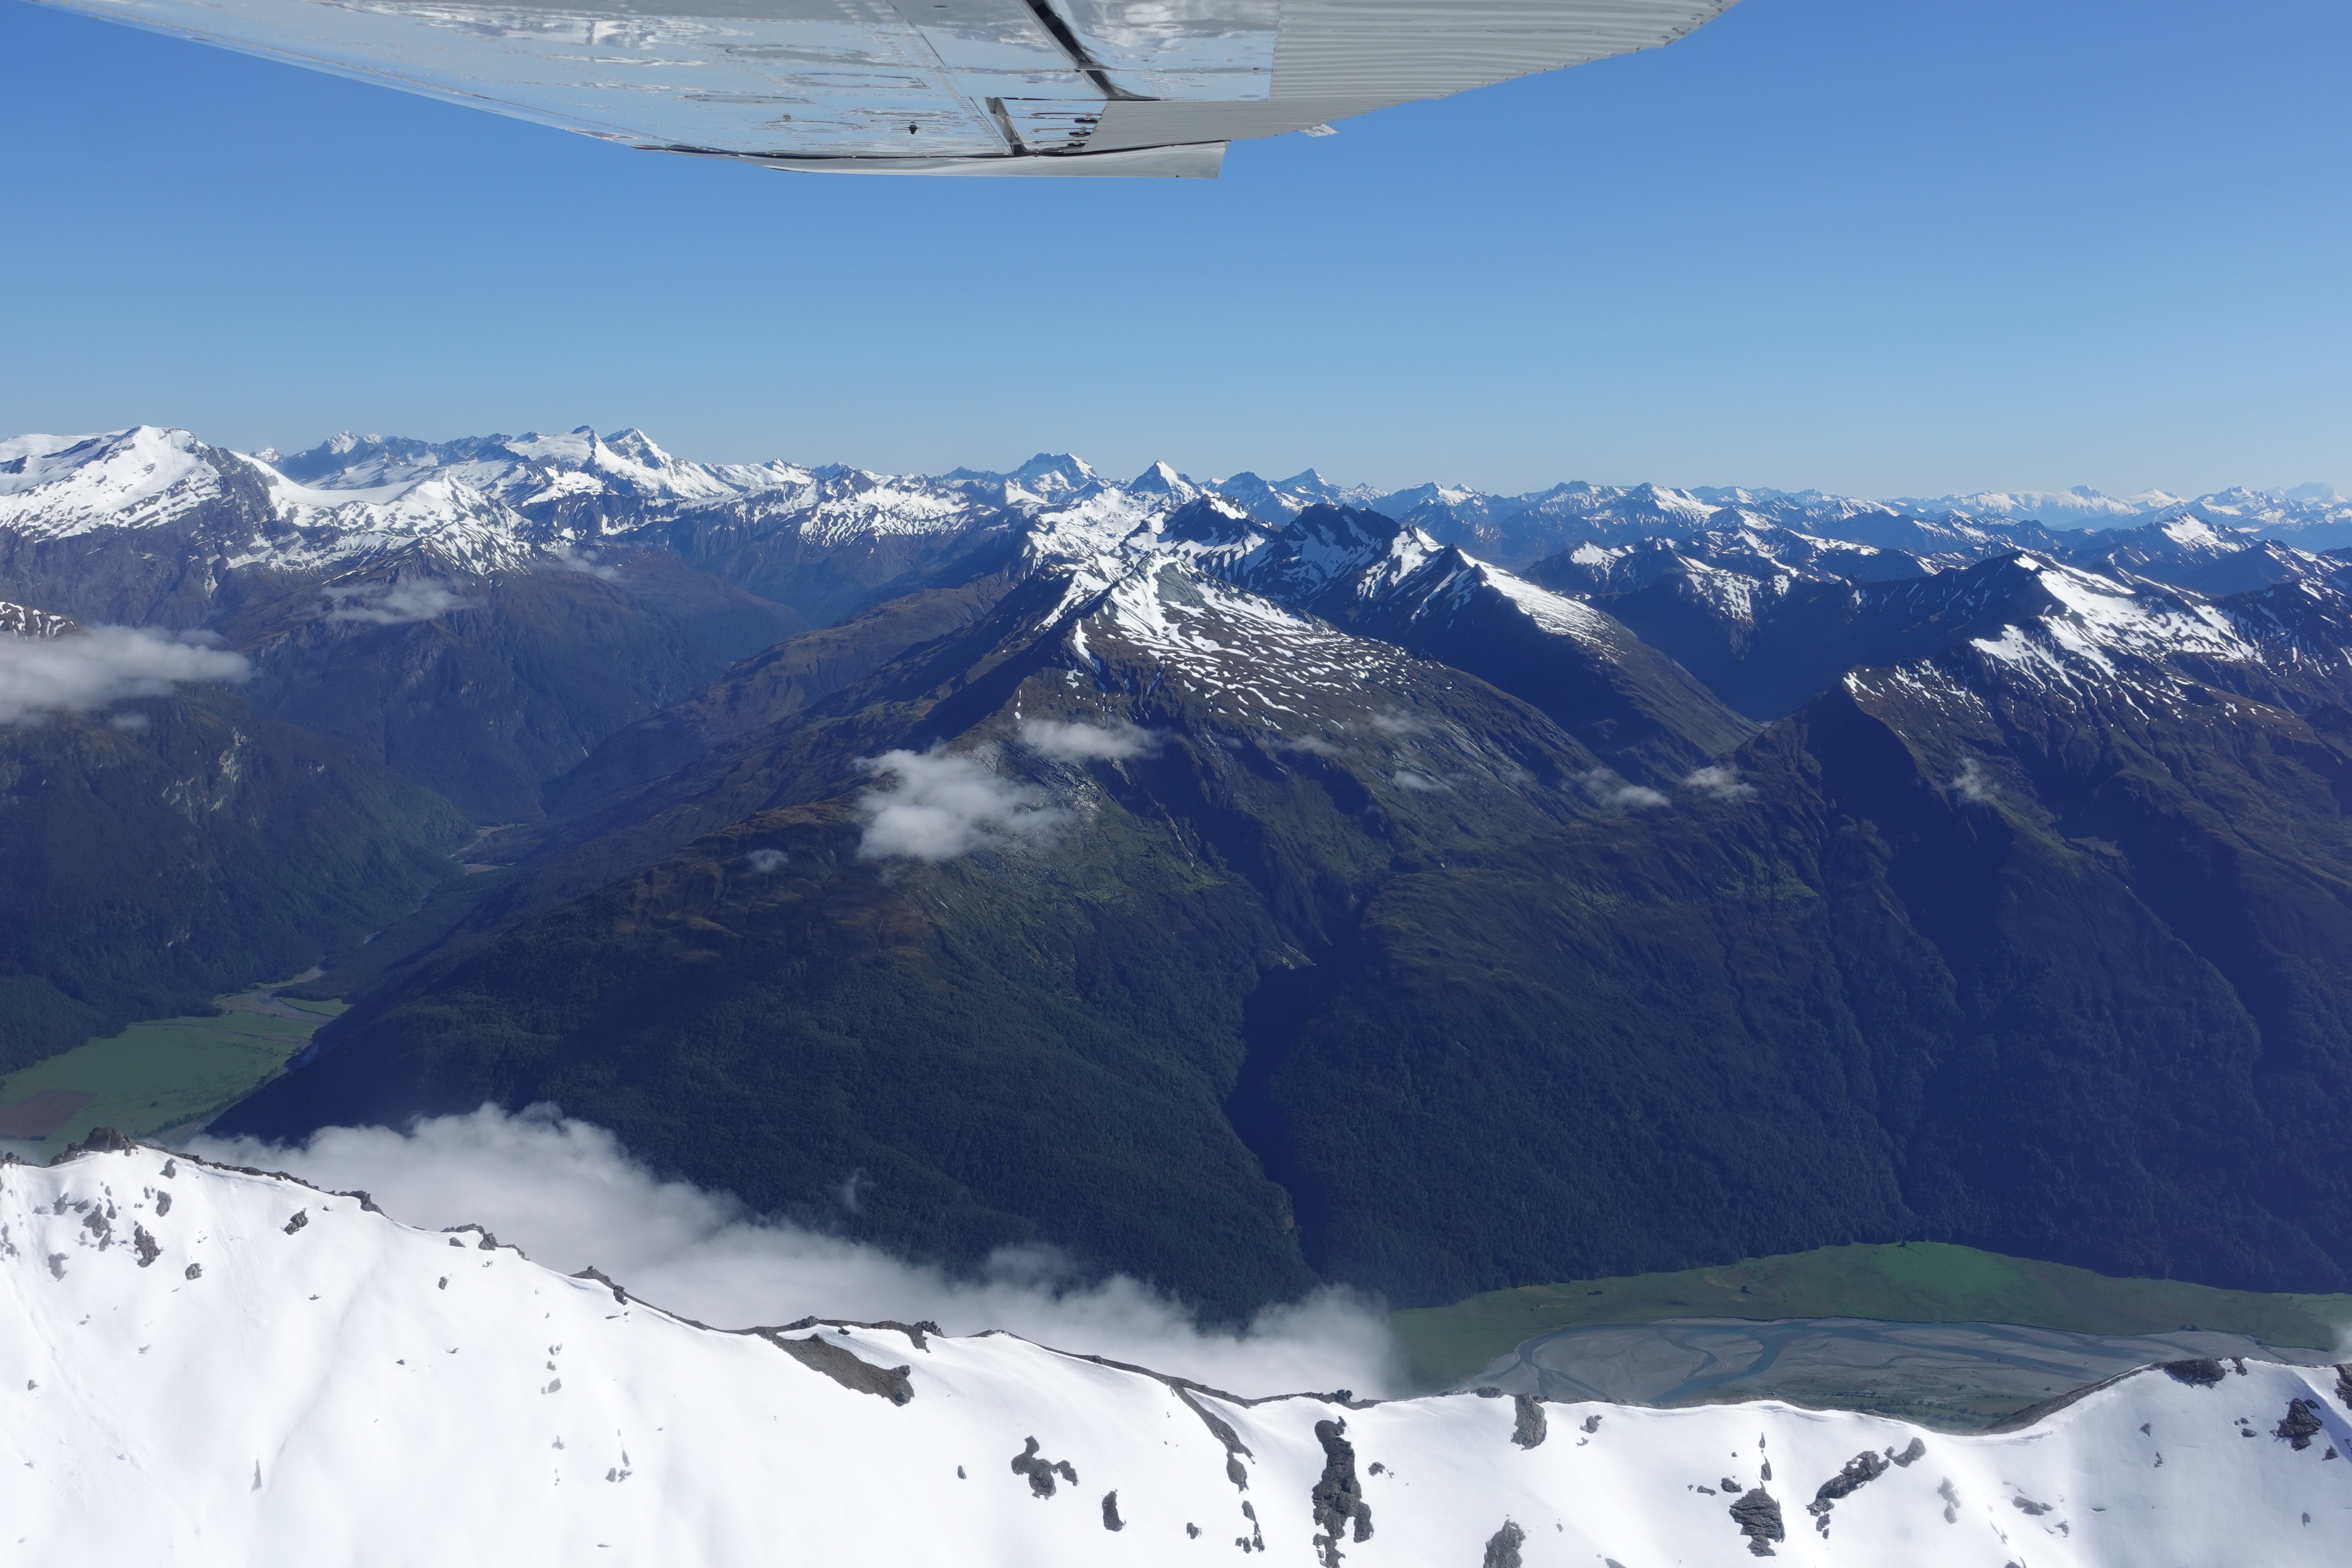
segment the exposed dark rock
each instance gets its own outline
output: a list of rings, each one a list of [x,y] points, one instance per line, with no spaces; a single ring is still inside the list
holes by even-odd
[[[1189,1539],[1197,1539],[1200,1534],[1199,1527],[1194,1523],[1188,1521],[1185,1526],[1185,1531]]]
[[[1242,1457],[1255,1458],[1241,1440],[1233,1426],[1198,1403],[1186,1387],[1175,1386],[1173,1390],[1179,1401],[1199,1416],[1226,1450],[1226,1477],[1239,1489],[1247,1490],[1248,1474],[1241,1461]]]
[[[52,1165],[62,1164],[87,1153],[113,1152],[129,1152],[136,1146],[132,1140],[113,1127],[92,1127],[80,1142],[68,1143],[64,1149],[48,1163]]]
[[[152,1265],[160,1255],[162,1248],[154,1237],[141,1226],[134,1224],[133,1245],[139,1259],[139,1267],[143,1268]]]
[[[1314,1431],[1327,1456],[1326,1468],[1309,1495],[1315,1521],[1321,1533],[1318,1538],[1326,1568],[1336,1568],[1339,1561],[1339,1543],[1352,1523],[1357,1542],[1368,1540],[1371,1534],[1370,1511],[1363,1500],[1352,1445],[1345,1439],[1345,1420],[1328,1420],[1317,1422]]]
[[[162,1169],[161,1175],[165,1179],[175,1178],[177,1174],[176,1163],[175,1159],[167,1159],[165,1165]]]
[[[286,1235],[292,1236],[308,1226],[307,1210],[299,1210],[293,1215],[283,1227]]]
[[[915,1396],[909,1380],[910,1366],[885,1369],[865,1362],[846,1348],[815,1336],[791,1338],[775,1330],[755,1329],[754,1332],[803,1364],[828,1376],[846,1389],[886,1398],[895,1405],[905,1405]]]
[[[1237,1538],[1236,1542],[1245,1552],[1252,1551],[1263,1552],[1266,1550],[1263,1537],[1262,1530],[1253,1505],[1245,1501],[1241,1504],[1241,1511],[1251,1526],[1251,1535]]]
[[[1889,1452],[1889,1457],[1895,1465],[1901,1468],[1906,1468],[1924,1457],[1927,1450],[1923,1440],[1916,1436],[1901,1453]]]
[[[2336,1386],[2336,1394],[2340,1402],[2352,1409],[2352,1363],[2339,1363],[2336,1367],[2338,1375]]]
[[[1581,1430],[1588,1435],[1596,1433],[1601,1424],[1601,1418],[1600,1415],[1594,1414],[1587,1416],[1581,1426]]]
[[[1474,1391],[1476,1396],[1483,1399],[1496,1399],[1503,1396],[1504,1392],[1500,1387],[1490,1385],[1481,1385]]]
[[[172,1194],[166,1192],[157,1194],[155,1200],[155,1211],[159,1218],[168,1215],[173,1201]]]
[[[2178,1360],[2162,1364],[2162,1370],[2177,1382],[2197,1386],[2214,1386],[2219,1384],[2225,1373],[2220,1361],[2209,1358]]]
[[[1786,1540],[1780,1502],[1760,1486],[1748,1491],[1729,1506],[1728,1513],[1746,1538],[1751,1554],[1759,1557],[1775,1555],[1770,1543]]]
[[[1525,1450],[1542,1445],[1548,1434],[1548,1418],[1539,1398],[1527,1394],[1515,1394],[1516,1418],[1512,1442]]]
[[[919,1352],[928,1352],[928,1335],[942,1333],[936,1321],[927,1320],[910,1323],[885,1320],[861,1325],[870,1329],[893,1330],[905,1334]]]
[[[2051,1506],[2019,1495],[2012,1498],[2012,1506],[2030,1516],[2038,1516],[2051,1512]]]
[[[2308,1447],[2312,1438],[2324,1429],[2315,1402],[2301,1398],[2290,1399],[2286,1414],[2274,1429],[2273,1436],[2289,1441],[2294,1449],[2300,1451]]]
[[[1115,1532],[1122,1531],[1126,1526],[1118,1510],[1118,1492],[1114,1490],[1105,1495],[1101,1502],[1103,1522],[1105,1530]]]
[[[1948,1524],[1956,1522],[1958,1500],[1957,1491],[1948,1477],[1939,1482],[1937,1495],[1945,1500],[1943,1518]]]
[[[184,1278],[188,1280],[194,1280],[202,1277],[202,1266],[197,1263],[190,1263],[184,1271]]]
[[[1521,1568],[1522,1563],[1520,1549],[1526,1540],[1525,1531],[1514,1522],[1507,1521],[1486,1542],[1481,1568]]]
[[[614,1281],[593,1265],[575,1273],[572,1278],[591,1280],[603,1286],[611,1291],[616,1302],[625,1304],[628,1299],[625,1290]]]
[[[1813,1500],[1807,1505],[1807,1512],[1824,1520],[1838,1500],[1845,1497],[1884,1474],[1890,1468],[1888,1460],[1876,1452],[1865,1450],[1848,1461],[1837,1475],[1822,1484]]]
[[[1010,1468],[1014,1473],[1027,1477],[1034,1497],[1048,1500],[1056,1494],[1055,1474],[1074,1486],[1078,1484],[1078,1475],[1068,1461],[1050,1461],[1040,1456],[1038,1440],[1033,1436],[1026,1438],[1024,1452],[1011,1459]]]

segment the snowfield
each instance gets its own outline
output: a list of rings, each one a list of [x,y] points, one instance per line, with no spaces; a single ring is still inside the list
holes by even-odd
[[[730,1332],[677,1319],[597,1280],[556,1275],[478,1231],[423,1232],[373,1211],[362,1198],[137,1147],[0,1173],[0,1540],[19,1563],[144,1559],[180,1565],[519,1563],[1010,1565],[1211,1563],[1240,1555],[1309,1566],[1644,1568],[1751,1561],[1980,1568],[2340,1563],[2352,1539],[2352,1372],[2204,1363],[2133,1373],[2009,1435],[1956,1437],[1877,1418],[1768,1404],[1666,1410],[1456,1395],[1360,1405],[1335,1394],[1249,1401],[995,1334],[950,1339],[916,1326],[811,1324]]]

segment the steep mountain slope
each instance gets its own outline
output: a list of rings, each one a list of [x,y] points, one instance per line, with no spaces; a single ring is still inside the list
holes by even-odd
[[[2072,563],[2109,574],[2128,574],[2215,595],[2245,592],[2308,577],[2330,575],[2327,563],[2302,549],[2259,537],[2247,529],[2221,528],[2188,516],[2136,526],[2085,533],[2068,542],[2063,557]]]
[[[957,1339],[929,1326],[815,1321],[729,1331],[682,1320],[593,1277],[563,1278],[476,1230],[435,1235],[397,1224],[364,1199],[136,1149],[1,1173],[0,1366],[11,1418],[0,1426],[0,1507],[31,1558],[162,1559],[195,1567],[588,1558],[683,1563],[1192,1564],[1230,1550],[1290,1565],[1735,1563],[1759,1557],[1960,1567],[2021,1559],[2059,1568],[2257,1561],[2286,1568],[2336,1561],[2346,1505],[2337,1454],[2352,1447],[2352,1372],[2189,1361],[2126,1376],[2000,1434],[1954,1436],[1875,1417],[1756,1404],[1670,1410],[1459,1394],[1380,1404],[1336,1393],[1253,1399],[995,1334]]]
[[[1352,630],[1472,673],[1538,707],[1624,775],[1645,784],[1670,781],[1743,739],[1750,728],[1686,672],[1600,609],[1535,586],[1380,514],[1340,507],[1314,506],[1277,530],[1263,528],[1214,498],[1186,506],[1159,526],[1154,540],[1224,578]]]
[[[1306,1284],[1286,1205],[1220,1110],[1247,1057],[1253,993],[1326,945],[1383,879],[1602,808],[1588,782],[1599,761],[1537,710],[1460,673],[1286,611],[1160,552],[1074,560],[1032,576],[980,621],[670,778],[533,874],[560,878],[581,860],[618,868],[622,879],[494,934],[406,991],[358,1008],[319,1059],[232,1113],[223,1127],[280,1135],[333,1121],[551,1098],[621,1131],[634,1149],[766,1206],[834,1211],[850,1228],[959,1260],[1013,1239],[1046,1238],[1235,1311]],[[862,1171],[855,1214],[841,1214],[836,1193]]]
[[[290,841],[381,922],[420,890],[352,846],[440,845],[455,823],[389,786],[385,763],[507,829],[479,852],[506,867],[404,920],[324,980],[361,1004],[232,1125],[273,1133],[554,1097],[671,1171],[957,1264],[1008,1241],[1047,1240],[1234,1314],[1326,1277],[1410,1298],[1912,1233],[2222,1283],[2336,1283],[2352,1260],[2342,1213],[2352,868],[2342,815],[2352,722],[2352,611],[2338,563],[2268,536],[2332,516],[2324,496],[2074,498],[2109,531],[2061,535],[2021,496],[1895,505],[1818,493],[1565,485],[1514,498],[1427,486],[1379,501],[1317,477],[1198,482],[1160,463],[1123,485],[1066,455],[932,478],[677,460],[635,431],[421,442],[352,437],[282,460],[138,429],[85,440],[0,441],[0,583],[37,591],[7,634],[57,632],[57,615],[216,635],[254,668],[244,697],[144,697],[180,716],[119,734],[88,714],[5,737],[59,777],[127,780],[119,820],[60,826],[46,865],[110,832],[93,867],[198,864],[169,793],[272,714],[333,811]],[[210,950],[126,920],[104,964],[47,948],[21,961],[16,1006],[41,1038],[82,1026],[69,971],[120,965],[152,995],[304,937],[301,957],[377,927],[271,884],[208,909]],[[151,764],[110,760],[140,736],[182,747]]]
[[[1987,565],[1938,652],[1845,677],[1665,809],[1554,830],[1517,848],[1395,879],[1368,906],[1354,944],[1307,985],[1298,1025],[1265,1071],[1266,1158],[1295,1194],[1311,1264],[1410,1300],[1444,1300],[1504,1279],[1602,1275],[1847,1240],[1927,1236],[2126,1273],[2263,1288],[2341,1289],[2352,1271],[2342,1143],[2352,1099],[2352,739],[2340,670],[2242,635],[2236,617],[2200,600],[2021,559]]]
[[[447,855],[472,836],[447,804],[330,737],[255,714],[237,696],[198,689],[117,705],[110,716],[56,714],[34,723],[0,723],[0,884],[7,888],[7,918],[0,921],[0,1071],[58,1052],[136,1018],[206,1012],[212,996],[262,978],[292,974],[409,911],[429,888],[456,872]]]

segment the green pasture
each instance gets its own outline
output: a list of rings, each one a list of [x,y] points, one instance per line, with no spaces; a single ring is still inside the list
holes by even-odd
[[[41,1152],[51,1155],[98,1125],[115,1127],[140,1138],[208,1116],[249,1092],[304,1046],[318,1027],[344,1008],[341,1002],[287,1000],[284,1005],[310,1016],[299,1019],[268,1015],[253,994],[219,998],[222,1015],[146,1020],[22,1069],[0,1081],[0,1106],[17,1101],[46,1089],[87,1092],[93,1095],[44,1142]]]
[[[1447,1307],[1401,1310],[1391,1317],[1416,1387],[1441,1388],[1470,1376],[1527,1340],[1561,1328],[1709,1317],[1759,1320],[1844,1316],[1920,1322],[1988,1321],[2101,1334],[2134,1334],[2191,1328],[2242,1333],[2277,1346],[2333,1348],[2352,1322],[2352,1295],[2273,1294],[2221,1289],[2168,1280],[2113,1279],[2076,1268],[2022,1259],[1945,1243],[1840,1246],[1707,1268],[1525,1287],[1483,1294]]]

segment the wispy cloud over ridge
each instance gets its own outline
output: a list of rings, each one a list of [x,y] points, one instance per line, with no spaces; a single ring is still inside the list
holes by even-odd
[[[365,1189],[393,1218],[428,1228],[478,1223],[541,1263],[569,1274],[593,1265],[646,1301],[725,1328],[779,1323],[805,1317],[936,1321],[950,1334],[1001,1329],[1067,1352],[1099,1354],[1250,1394],[1348,1387],[1362,1394],[1402,1392],[1396,1347],[1381,1313],[1362,1298],[1333,1290],[1262,1311],[1244,1331],[1204,1330],[1179,1302],[1127,1276],[1079,1282],[1059,1254],[1037,1247],[1003,1249],[972,1279],[901,1261],[877,1247],[796,1226],[762,1221],[731,1197],[656,1177],[607,1131],[543,1106],[512,1116],[488,1106],[471,1114],[425,1120],[404,1133],[380,1128],[328,1128],[299,1145],[198,1139],[188,1152],[227,1163],[283,1170],[334,1190]],[[839,1195],[852,1205],[873,1179],[845,1171]]]
[[[426,581],[329,587],[325,592],[331,606],[323,618],[389,626],[432,620],[457,610],[471,607],[471,603],[444,583]]]
[[[866,824],[857,854],[864,859],[903,858],[936,862],[978,849],[1041,840],[1061,826],[1070,814],[1049,803],[1044,790],[999,776],[981,756],[934,750],[923,753],[899,748],[859,763],[863,769],[890,781],[861,795],[855,808]]]
[[[132,627],[101,626],[58,637],[26,637],[0,632],[0,724],[23,723],[51,714],[97,712],[125,700],[164,695],[180,683],[204,681],[242,682],[252,674],[244,656],[213,646],[218,640],[160,634]]]

